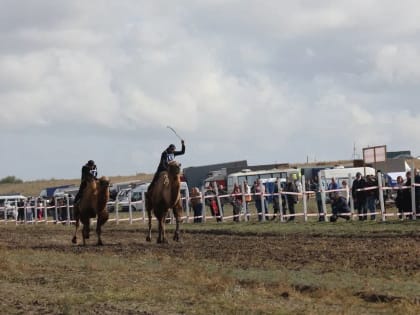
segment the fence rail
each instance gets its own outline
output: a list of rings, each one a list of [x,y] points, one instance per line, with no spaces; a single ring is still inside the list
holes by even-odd
[[[227,221],[231,220],[238,221],[247,221],[253,218],[257,218],[262,222],[274,217],[278,218],[278,222],[283,222],[292,217],[303,217],[305,222],[312,217],[323,217],[327,219],[332,216],[332,211],[327,206],[326,195],[335,192],[346,194],[350,207],[350,211],[341,215],[347,215],[352,221],[366,215],[355,212],[354,201],[349,189],[320,189],[322,200],[322,212],[318,211],[314,205],[309,205],[308,200],[316,199],[317,191],[305,190],[305,177],[302,175],[302,184],[303,190],[299,192],[291,192],[281,191],[277,193],[259,193],[219,194],[216,188],[215,195],[206,195],[203,189],[198,197],[190,197],[188,191],[186,196],[181,198],[185,212],[182,217],[183,223],[191,223],[200,218],[204,223],[208,220]],[[379,199],[379,208],[375,206],[375,211],[366,213],[369,215],[380,216],[380,221],[385,221],[391,217],[398,217],[402,218],[409,217],[414,220],[420,216],[419,210],[420,206],[416,199],[416,187],[420,188],[420,184],[414,183],[410,186],[397,187],[386,187],[382,185],[381,176],[378,176],[378,185],[361,189],[366,191],[378,190]],[[44,200],[43,204],[7,207],[0,207],[0,224],[56,224],[61,223],[70,225],[74,222],[72,212],[73,206],[66,198],[66,203],[62,205],[48,206]],[[123,202],[113,201],[106,204],[109,209],[114,208],[114,215],[108,220],[117,224],[124,222],[131,224],[138,222],[145,223],[147,219],[144,209],[144,193],[141,200]],[[390,212],[386,206],[388,201],[384,199],[384,191],[394,191],[398,189],[411,190],[412,202],[411,211],[405,211],[401,213],[396,209]],[[287,213],[283,207],[282,198],[288,198],[288,196],[297,196],[302,202],[297,213]],[[224,213],[224,200],[231,199],[240,195],[242,200],[239,213]],[[279,213],[269,213],[267,198],[277,197],[279,201]],[[191,200],[199,198],[203,209],[202,215],[194,216],[190,204]],[[210,200],[216,202],[219,210],[218,214],[212,214],[209,208]],[[124,207],[128,207],[127,215],[120,210]],[[247,196],[253,197],[253,201],[247,202]],[[173,223],[172,213],[168,220]],[[258,207],[256,202],[261,203]]]

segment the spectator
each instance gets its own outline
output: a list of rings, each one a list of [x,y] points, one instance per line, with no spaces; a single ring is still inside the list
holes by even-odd
[[[415,189],[415,196],[416,212],[417,217],[420,213],[420,186],[416,186]],[[416,185],[420,185],[420,176],[419,169],[416,169],[415,178],[414,176],[414,181]]]
[[[18,211],[17,220],[20,221],[24,221],[25,219],[25,203],[23,199],[20,199],[17,203]]]
[[[26,208],[26,222],[33,222],[34,216],[34,209],[33,207],[35,204],[34,200],[31,198],[30,197],[27,201]]]
[[[262,184],[260,179],[257,179],[257,180],[254,185],[254,190],[255,194],[254,196],[255,206],[257,210],[258,216],[258,221],[262,221],[263,219],[263,215],[265,215],[265,219],[268,220],[268,215],[267,217],[268,212],[268,208],[266,200],[264,195],[265,193],[265,186]],[[263,212],[263,208],[264,206],[264,210]]]
[[[250,217],[249,208],[249,204],[252,200],[252,198],[250,188],[247,182],[244,179],[242,187],[242,191],[244,195],[245,201],[245,217],[246,221],[249,221]]]
[[[395,204],[398,210],[399,215],[399,219],[402,219],[404,214],[404,199],[403,201],[404,195],[404,191],[403,187],[404,185],[404,181],[402,176],[398,176],[396,180],[397,184],[396,189],[397,187],[397,191],[395,200]]]
[[[208,207],[209,207],[211,215],[214,217],[216,217],[216,221],[218,222],[222,222],[218,204],[217,202],[216,193],[212,185],[210,184],[206,192],[205,193],[205,202]]]
[[[359,219],[360,221],[365,220],[366,220],[367,213],[366,206],[366,193],[364,189],[366,186],[366,182],[361,173],[357,172],[355,180],[353,181],[352,188],[352,195],[354,202],[354,206],[356,210],[357,208]]]
[[[233,190],[231,194],[231,201],[233,208],[233,213],[234,219],[233,217],[234,222],[239,222],[240,220],[240,214],[242,206],[242,194],[240,186],[238,184],[234,184],[234,186]]]
[[[325,216],[323,211],[321,190],[319,186],[318,176],[315,175],[313,179],[311,180],[310,185],[310,190],[315,192],[315,196],[317,205],[317,208],[319,215],[318,221],[321,222],[325,221]]]
[[[339,193],[339,195],[345,198],[348,205],[349,203],[349,189],[348,184],[346,180],[342,180],[341,187],[342,190]]]
[[[345,197],[341,196],[338,192],[334,192],[331,196],[332,214],[331,218],[330,216],[330,221],[332,222],[336,222],[339,217],[343,218],[347,220],[347,221],[350,220],[349,209],[349,207]]]
[[[221,216],[225,215],[224,214],[224,205],[230,202],[230,198],[224,186],[220,184],[218,187],[218,192],[219,200],[221,208]]]
[[[327,189],[330,190],[336,190],[338,189],[338,185],[334,177],[333,178],[332,176],[331,181],[328,185]],[[335,191],[329,193],[329,198],[332,199],[330,198],[334,195]]]
[[[288,222],[293,221],[294,221],[295,217],[295,204],[297,203],[298,199],[297,195],[296,194],[298,191],[296,186],[292,179],[289,178],[284,191],[292,194],[286,194],[286,200],[289,211],[290,216],[287,220]]]
[[[37,198],[36,202],[37,208],[37,218],[40,222],[43,219],[44,215],[44,206],[43,202],[41,198]]]
[[[407,188],[403,190],[402,198],[402,202],[403,212],[406,213],[412,213],[413,211],[412,206],[411,187],[411,171],[407,171],[409,172],[406,172],[406,180],[404,184]],[[412,219],[412,214],[406,216],[408,219]]]
[[[201,223],[203,220],[203,210],[202,195],[198,187],[194,187],[191,189],[190,196],[190,204],[194,214],[194,218],[193,222],[196,223]]]
[[[371,220],[375,220],[376,218],[375,211],[376,213],[376,202],[378,199],[378,189],[370,189],[366,190],[366,205],[371,215]],[[376,178],[375,177],[371,175],[367,175],[366,178],[366,188],[378,187],[378,182]]]
[[[281,189],[280,184],[280,180],[281,179],[277,178],[274,186],[273,193],[273,215],[272,220],[275,220],[277,215],[280,215],[280,198],[279,193]]]

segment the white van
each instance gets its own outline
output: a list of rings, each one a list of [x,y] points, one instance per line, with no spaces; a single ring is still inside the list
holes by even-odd
[[[143,201],[145,197],[145,193],[146,193],[150,183],[146,183],[138,186],[131,190],[131,204],[133,209],[133,207],[137,210],[142,211],[144,208],[144,203]],[[180,192],[181,194],[181,198],[189,197],[189,193],[188,186],[187,182],[181,182]],[[183,206],[185,209],[185,204]]]
[[[360,172],[362,176],[371,175],[376,176],[376,172],[374,168],[370,167],[356,167],[350,168],[338,167],[336,168],[320,170],[318,174],[318,177],[321,181],[324,187],[327,187],[330,182],[332,178],[334,178],[339,188],[341,188],[341,184],[342,180],[348,181],[350,175],[351,181],[348,185],[348,187],[352,187],[352,182],[355,178],[357,173]]]
[[[4,195],[0,196],[0,220],[6,218],[12,218],[16,220],[18,215],[17,206],[18,201],[22,200],[26,200],[25,196],[18,194],[20,195]]]

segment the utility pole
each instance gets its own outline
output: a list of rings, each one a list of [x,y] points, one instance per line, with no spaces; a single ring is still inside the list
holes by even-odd
[[[357,156],[356,149],[356,144],[354,141],[353,148],[353,160],[355,160]]]

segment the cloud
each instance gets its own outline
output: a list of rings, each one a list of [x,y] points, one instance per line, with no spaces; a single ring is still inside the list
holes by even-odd
[[[44,0],[19,2],[3,1],[0,16],[0,34],[2,41],[0,52],[0,129],[4,136],[0,145],[13,148],[8,164],[30,164],[23,174],[17,166],[6,170],[24,178],[79,176],[79,164],[90,158],[97,160],[101,170],[111,175],[154,171],[161,152],[169,143],[179,141],[165,126],[172,125],[187,141],[187,154],[181,158],[184,166],[247,159],[253,164],[262,163],[305,161],[308,156],[324,159],[352,158],[354,142],[359,147],[386,143],[389,148],[418,150],[417,106],[420,71],[418,35],[420,24],[416,13],[420,8],[418,2],[368,1],[337,2],[325,1],[264,1],[189,1],[181,3],[161,1],[101,1],[73,1],[64,3]],[[30,142],[40,140],[62,153],[53,170],[48,169],[48,155]],[[32,159],[20,152],[22,144],[31,150]]]

